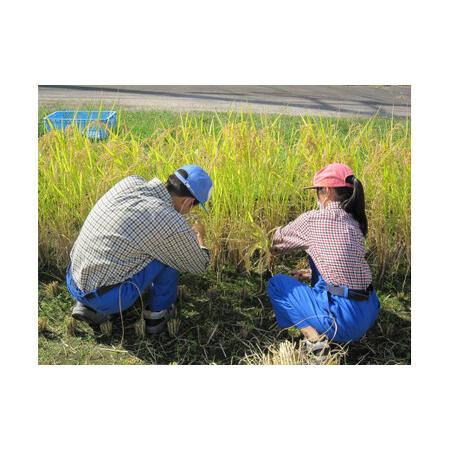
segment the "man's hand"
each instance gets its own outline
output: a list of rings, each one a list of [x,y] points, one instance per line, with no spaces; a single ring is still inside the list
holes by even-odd
[[[195,222],[192,226],[193,231],[196,233],[197,239],[198,242],[200,246],[204,246],[205,230],[205,229],[204,225],[199,222]]]

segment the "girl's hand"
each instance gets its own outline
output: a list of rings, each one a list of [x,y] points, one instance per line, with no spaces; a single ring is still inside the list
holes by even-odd
[[[291,272],[291,276],[295,277],[297,280],[302,281],[306,281],[310,282],[311,281],[312,273],[311,269],[302,269],[298,270]]]

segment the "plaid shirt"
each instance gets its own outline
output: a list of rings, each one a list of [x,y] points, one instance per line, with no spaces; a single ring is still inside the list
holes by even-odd
[[[318,270],[326,282],[338,286],[346,286],[352,289],[365,289],[372,283],[372,277],[370,269],[365,259],[364,237],[357,221],[340,207],[338,202],[329,202],[326,206],[319,209],[306,212],[290,223],[283,227],[277,228],[273,237],[273,250],[278,253],[283,253],[296,250],[305,250],[313,260]]]
[[[163,183],[156,178],[149,181],[137,176],[129,176],[116,184],[96,203],[86,219],[71,252],[71,269],[73,278],[79,289],[88,292],[100,287],[111,285],[124,281],[144,268],[150,262],[155,259],[180,271],[199,273],[205,271],[209,261],[209,251],[199,246],[195,234],[181,214],[174,209],[170,195]]]

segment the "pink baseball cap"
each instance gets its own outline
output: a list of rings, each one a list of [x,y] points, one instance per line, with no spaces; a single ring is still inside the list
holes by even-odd
[[[353,184],[346,182],[346,178],[353,175],[353,172],[351,168],[344,164],[338,163],[332,163],[318,171],[314,176],[313,183],[315,184],[304,189],[309,189],[325,187],[335,188],[338,187],[353,187]]]

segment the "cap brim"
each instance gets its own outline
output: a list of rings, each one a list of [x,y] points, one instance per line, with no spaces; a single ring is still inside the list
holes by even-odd
[[[199,204],[206,213],[210,213],[209,212],[203,203],[199,202]]]
[[[327,186],[331,188],[335,188],[348,187],[353,188],[354,186],[348,183],[347,183],[343,186]],[[328,187],[326,186],[309,186],[307,187],[302,188],[304,189],[318,189]]]

